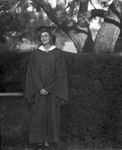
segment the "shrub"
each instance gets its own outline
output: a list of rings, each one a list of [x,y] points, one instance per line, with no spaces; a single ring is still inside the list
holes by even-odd
[[[92,55],[83,54],[79,55],[75,54],[70,54],[66,53],[66,60],[68,72],[69,88],[70,104],[69,102],[70,109],[68,109],[70,116],[69,116],[71,121],[70,124],[70,135],[77,137],[82,140],[91,139],[99,139],[109,141],[114,144],[122,144],[122,123],[121,125],[122,119],[122,101],[121,103],[122,95],[122,58],[118,56],[114,55],[98,55],[90,54]]]
[[[98,140],[102,142],[108,141],[114,145],[122,145],[122,100],[122,60],[121,56],[113,55],[84,54],[75,54],[64,52],[66,60],[67,69],[68,75],[69,97],[69,103],[65,105],[61,106],[61,137],[63,141],[67,138],[77,138],[81,141],[89,141]],[[2,91],[24,91],[25,76],[27,68],[30,52],[26,53],[4,53],[0,55],[0,60],[1,76],[3,80],[0,81],[2,86],[1,87]]]

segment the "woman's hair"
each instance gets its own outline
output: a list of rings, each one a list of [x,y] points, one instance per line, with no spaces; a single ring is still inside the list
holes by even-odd
[[[50,36],[50,43],[51,45],[55,45],[56,39],[56,37],[53,33],[52,35],[48,32]],[[41,41],[41,32],[39,35],[39,40],[42,46],[43,44]]]

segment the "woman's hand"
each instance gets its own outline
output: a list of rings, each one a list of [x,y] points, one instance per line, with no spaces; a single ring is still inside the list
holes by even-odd
[[[41,95],[47,95],[48,93],[49,92],[44,89],[41,89],[40,92]]]

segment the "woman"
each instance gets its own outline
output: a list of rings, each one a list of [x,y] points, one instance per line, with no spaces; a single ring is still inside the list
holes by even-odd
[[[68,101],[68,93],[67,78],[66,67],[62,51],[56,48],[56,46],[52,45],[54,41],[54,37],[52,34],[52,27],[48,26],[42,26],[37,30],[40,32],[40,36],[41,46],[37,49],[32,52],[30,59],[26,76],[25,93],[25,98],[30,101],[31,105],[31,117],[29,135],[29,143],[32,144],[36,144],[48,146],[50,142],[51,143],[58,143],[59,141],[60,123],[60,105]]]

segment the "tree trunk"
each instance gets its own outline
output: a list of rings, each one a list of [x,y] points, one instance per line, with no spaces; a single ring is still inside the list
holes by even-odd
[[[77,50],[77,53],[87,53],[92,52],[93,42],[90,30],[86,29],[88,28],[82,28],[84,29],[84,33],[83,31],[81,32],[71,32],[71,31],[67,33],[69,37],[70,37],[74,44]]]
[[[87,11],[88,0],[87,1],[81,1],[80,3],[80,7],[78,15],[78,20],[77,22],[73,20],[73,19],[68,16],[67,12],[63,9],[58,11],[58,10],[56,11],[50,7],[50,5],[47,1],[43,0],[32,0],[38,3],[43,9],[51,20],[61,29],[70,37],[74,44],[76,48],[78,53],[87,52],[92,52],[92,50],[91,46],[93,42],[91,34],[91,31],[89,29],[89,23],[87,21],[86,16],[88,14],[84,12]],[[83,10],[80,8],[84,8]],[[65,0],[63,0],[64,3]]]
[[[120,33],[120,18],[111,8],[110,6],[110,10],[109,15],[107,18],[106,17],[96,37],[94,46],[93,51],[97,53],[105,52],[106,53],[113,53],[114,51],[115,46]],[[115,6],[114,7],[115,9]]]
[[[67,33],[72,40],[76,48],[78,53],[88,52],[92,52],[92,46],[90,45],[93,45],[93,42],[90,29],[89,30],[89,25],[87,21],[86,16],[85,17],[88,7],[88,0],[84,0],[86,1],[80,1],[80,5],[78,15],[78,20],[79,32],[76,28],[75,32],[69,31],[69,33]]]
[[[82,53],[85,42],[87,38],[87,35],[82,33],[69,33],[69,36],[73,42],[76,48],[77,52],[78,53]]]
[[[122,56],[122,29],[120,33],[120,34],[115,46],[114,52],[117,53],[121,54]]]

